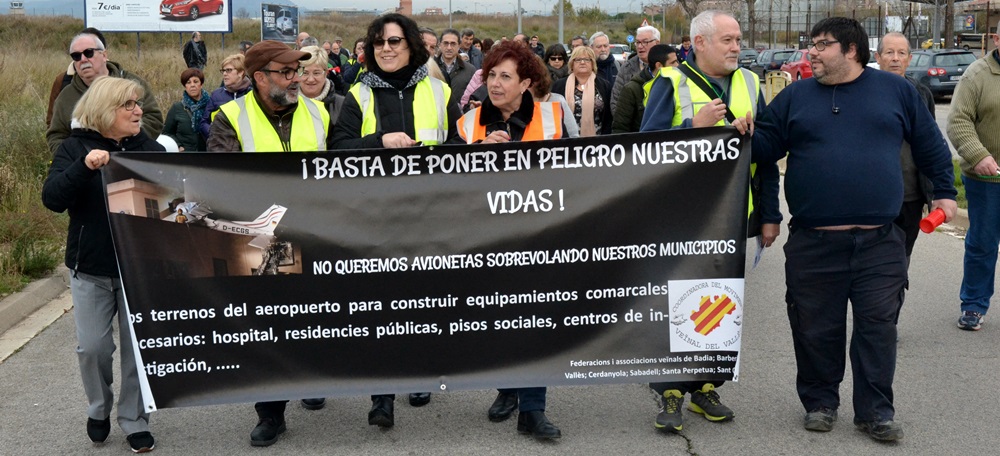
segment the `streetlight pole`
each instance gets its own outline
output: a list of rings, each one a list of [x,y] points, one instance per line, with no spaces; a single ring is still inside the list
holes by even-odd
[[[449,28],[453,28],[452,21],[452,0],[449,0]]]
[[[522,33],[522,13],[521,0],[517,0],[517,33]]]
[[[559,11],[558,34],[558,38],[560,43],[565,43],[564,36],[564,6],[565,0],[559,0]]]

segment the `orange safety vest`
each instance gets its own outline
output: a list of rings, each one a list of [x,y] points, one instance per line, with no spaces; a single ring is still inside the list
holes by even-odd
[[[563,137],[563,112],[559,103],[549,102],[535,102],[532,121],[527,125],[521,141],[532,141],[552,139],[558,139]],[[486,126],[480,123],[481,108],[476,108],[464,114],[458,121],[459,134],[467,144],[471,144],[486,138]]]

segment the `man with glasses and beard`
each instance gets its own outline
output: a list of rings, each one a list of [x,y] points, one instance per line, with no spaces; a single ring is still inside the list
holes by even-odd
[[[285,44],[276,41],[266,40],[252,46],[246,54],[244,67],[247,75],[252,79],[253,88],[248,95],[222,105],[211,125],[208,142],[208,150],[213,152],[256,151],[276,152],[281,151],[312,151],[327,150],[331,130],[329,114],[322,104],[301,95],[299,91],[301,72],[300,61],[310,59],[310,54],[289,49]],[[240,116],[247,116],[251,132],[240,132]]]
[[[305,97],[298,91],[303,69],[300,62],[312,58],[310,53],[293,50],[281,42],[266,40],[252,46],[246,53],[244,66],[254,88],[246,95],[222,105],[211,125],[208,146],[210,152],[258,152],[327,151],[332,127],[329,113],[321,102]],[[270,446],[286,429],[284,414],[287,401],[256,402],[255,407],[259,420],[250,437],[252,446]],[[249,126],[251,131],[241,131],[241,126]]]
[[[597,58],[597,75],[613,86],[617,77],[620,66],[618,62],[611,56],[610,49],[610,39],[603,31],[597,31],[590,38],[590,46]]]
[[[805,411],[804,429],[816,432],[830,432],[837,418],[840,401],[839,389],[845,373],[845,346],[849,346],[853,378],[853,421],[856,427],[877,441],[894,441],[903,438],[903,429],[895,420],[893,385],[897,357],[896,324],[907,277],[905,235],[894,223],[904,199],[903,180],[900,165],[900,144],[909,143],[916,168],[933,182],[933,208],[942,208],[947,222],[957,211],[951,154],[938,126],[914,86],[898,75],[866,67],[869,57],[869,40],[862,24],[850,18],[834,17],[820,21],[811,30],[810,58],[814,76],[785,87],[756,119],[752,145],[753,160],[766,164],[788,156],[784,185],[791,219],[785,251],[786,303],[797,367],[796,390]],[[852,336],[848,344],[848,300],[853,314]]]
[[[90,33],[80,33],[71,40],[69,54],[72,59],[75,72],[69,85],[62,89],[55,101],[52,110],[52,117],[46,137],[50,151],[54,153],[62,141],[71,134],[72,113],[76,104],[92,83],[100,76],[107,76],[130,79],[140,84],[144,93],[140,101],[143,110],[142,121],[142,129],[150,138],[156,138],[163,129],[163,114],[158,106],[151,86],[140,77],[121,68],[119,64],[109,61],[106,48],[98,36]]]

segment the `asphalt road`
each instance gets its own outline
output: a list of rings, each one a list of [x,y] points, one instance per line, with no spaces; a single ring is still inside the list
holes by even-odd
[[[251,404],[167,409],[153,413],[151,428],[157,439],[155,454],[259,454],[486,455],[644,454],[751,455],[901,455],[998,454],[1000,436],[988,430],[1000,420],[996,368],[1000,331],[988,322],[980,332],[964,332],[956,328],[963,242],[955,235],[940,232],[921,236],[912,259],[911,286],[899,325],[900,342],[895,388],[897,420],[905,426],[906,438],[897,444],[876,443],[852,427],[850,371],[843,385],[840,419],[832,433],[811,433],[802,429],[803,410],[794,392],[794,361],[784,302],[783,254],[780,248],[768,250],[759,266],[747,274],[741,380],[721,387],[722,400],[735,410],[738,418],[728,423],[711,423],[686,410],[684,432],[679,435],[660,433],[651,426],[658,407],[656,397],[642,384],[550,388],[547,415],[563,430],[562,440],[542,443],[516,433],[514,420],[491,424],[485,414],[496,392],[472,391],[435,394],[429,406],[411,408],[402,396],[397,402],[395,427],[387,431],[366,425],[367,397],[332,398],[322,411],[306,411],[293,401],[287,413],[288,430],[275,445],[266,449],[251,448],[247,439],[256,419]],[[129,450],[121,431],[115,425],[107,444],[92,444],[85,435],[85,403],[74,352],[74,327],[67,292],[48,307],[55,321],[0,365],[0,455],[81,454],[125,454]]]

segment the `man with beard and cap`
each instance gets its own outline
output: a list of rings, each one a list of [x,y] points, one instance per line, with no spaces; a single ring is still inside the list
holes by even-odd
[[[72,113],[78,101],[96,79],[101,76],[125,78],[135,81],[142,86],[144,94],[140,101],[142,108],[142,130],[152,138],[156,138],[163,129],[163,114],[157,103],[151,86],[140,77],[123,69],[116,63],[108,61],[107,50],[98,36],[90,33],[80,33],[71,40],[69,54],[72,59],[75,72],[69,85],[61,90],[53,105],[51,122],[46,133],[46,137],[50,151],[54,153],[65,138],[69,137],[72,129]]]
[[[330,131],[330,121],[328,112],[322,104],[301,95],[299,89],[301,67],[299,61],[309,59],[310,54],[289,49],[287,45],[276,41],[267,40],[256,44],[246,53],[244,66],[247,74],[251,79],[253,88],[249,94],[222,105],[211,125],[208,142],[208,150],[213,152],[256,151],[310,151],[327,150]],[[250,127],[250,131],[240,131],[245,126]]]
[[[590,38],[590,45],[597,57],[597,69],[596,74],[610,85],[613,86],[617,77],[619,70],[619,63],[611,56],[610,49],[610,39],[604,32],[598,31],[593,34]]]
[[[321,102],[302,96],[299,90],[302,69],[299,62],[312,58],[311,54],[290,49],[282,42],[267,40],[253,45],[246,53],[244,66],[254,88],[246,95],[222,105],[211,124],[207,150],[214,152],[261,152],[320,151],[327,150],[332,129],[330,115]],[[287,401],[256,402],[255,407],[259,420],[250,437],[252,446],[270,446],[286,429],[284,414]],[[323,401],[317,398],[304,401],[306,408],[321,408]]]

